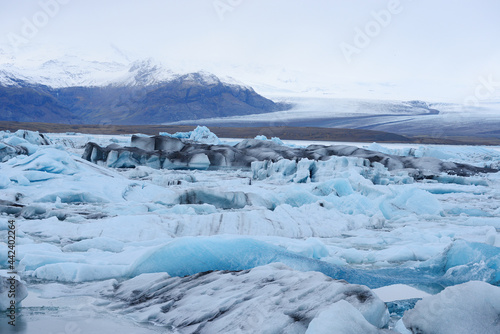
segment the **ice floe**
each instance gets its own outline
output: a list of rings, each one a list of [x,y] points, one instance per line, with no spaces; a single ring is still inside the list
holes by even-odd
[[[16,219],[16,267],[31,296],[34,284],[49,297],[53,285],[61,286],[61,295],[69,298],[76,293],[87,298],[104,298],[102,311],[112,317],[117,314],[141,321],[169,324],[189,333],[193,328],[230,328],[228,313],[216,305],[235,305],[233,316],[240,331],[261,332],[262,325],[250,328],[243,314],[256,315],[262,303],[270,327],[276,317],[275,331],[320,332],[326,328],[334,328],[341,332],[407,332],[405,324],[418,326],[438,320],[427,315],[424,301],[441,292],[474,280],[497,287],[500,281],[500,173],[496,172],[500,159],[493,148],[469,147],[462,151],[454,147],[385,148],[373,145],[368,150],[349,145],[288,146],[285,142],[260,138],[241,141],[232,145],[217,141],[203,128],[188,134],[169,136],[102,136],[71,134],[1,133],[0,142],[0,231],[0,269],[7,269],[7,220]],[[310,277],[313,285],[301,284],[300,291],[309,286],[315,298],[321,298],[314,285],[317,279],[350,287],[362,284],[361,292],[380,288],[392,296],[382,295],[391,317],[387,325],[370,320],[365,311],[349,301],[299,304],[306,316],[294,318],[281,303],[274,307],[263,299],[287,298],[296,286],[291,277]],[[219,304],[199,304],[198,321],[191,326],[182,321],[195,315],[164,314],[158,305],[166,305],[160,296],[173,296],[149,289],[148,281],[164,281],[194,287],[206,277],[213,278],[214,285],[249,291],[248,302],[233,294],[223,298],[216,290],[194,290],[193,294],[179,300],[179,312],[202,293],[213,293]],[[244,288],[245,282],[228,283],[230,278],[257,280],[274,275],[282,277],[280,288],[262,281],[275,296],[267,298]],[[116,292],[132,295],[133,285],[151,299],[151,304],[140,302],[136,309]]]

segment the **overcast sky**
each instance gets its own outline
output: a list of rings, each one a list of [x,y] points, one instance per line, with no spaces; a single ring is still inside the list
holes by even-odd
[[[202,67],[206,64],[223,64],[272,67],[306,73],[311,77],[330,78],[332,83],[363,86],[378,85],[397,92],[405,91],[416,98],[429,96],[458,97],[473,93],[482,76],[500,82],[500,0],[433,0],[367,1],[313,0],[105,0],[0,0],[0,43],[7,46],[17,42],[20,50],[28,44],[44,45],[48,51],[53,44],[75,47],[97,54],[106,53],[112,46],[136,56],[157,58],[168,63],[183,62]],[[37,32],[27,36],[26,24],[38,24]],[[51,2],[52,6],[41,6]]]

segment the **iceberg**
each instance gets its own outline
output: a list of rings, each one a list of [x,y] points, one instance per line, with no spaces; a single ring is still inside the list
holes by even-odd
[[[219,145],[221,142],[219,138],[205,126],[197,126],[193,131],[185,132],[179,132],[172,134],[165,132],[160,132],[159,135],[164,136],[175,138],[183,139],[197,142],[212,145]]]
[[[358,310],[348,302],[344,300],[340,300],[321,311],[318,316],[313,319],[310,323],[305,334],[328,334],[332,333],[353,334],[360,334],[358,333],[369,334],[386,333],[368,322]]]
[[[441,292],[433,296],[427,297],[416,303],[415,308],[409,310],[404,314],[403,319],[404,326],[413,333],[470,334],[468,333],[496,334],[500,332],[500,323],[499,319],[500,309],[500,287],[491,285],[487,283],[478,281],[471,281],[459,285],[448,287]]]
[[[342,309],[342,317],[331,319],[340,328],[347,328],[351,320],[361,321],[361,328],[377,329],[385,326],[390,318],[385,304],[366,287],[335,280],[316,272],[297,272],[280,263],[276,263],[242,271],[211,271],[183,277],[170,277],[165,273],[143,274],[121,283],[115,283],[113,291],[106,290],[101,293],[110,300],[109,309],[125,314],[139,322],[151,322],[170,330],[182,333],[225,333],[234,332],[257,333],[275,332],[296,333],[313,332],[330,312]]]
[[[441,279],[425,268],[420,270],[404,267],[373,270],[354,269],[344,265],[340,265],[318,260],[313,257],[308,257],[265,242],[249,238],[235,237],[230,238],[218,237],[203,238],[183,237],[150,249],[139,257],[130,265],[129,276],[133,277],[145,273],[167,272],[172,276],[181,276],[192,275],[212,270],[228,270],[232,271],[249,269],[268,264],[279,262],[299,271],[317,271],[335,279],[342,279],[354,284],[363,284],[371,288],[376,288],[397,283],[429,285],[439,283]]]
[[[473,242],[468,242],[464,240],[458,240],[453,242],[440,254],[433,258],[423,262],[418,265],[419,268],[430,272],[441,277],[440,282],[445,286],[463,283],[472,280],[481,280],[496,285],[500,284],[500,248],[483,243]]]
[[[197,155],[199,160],[204,154],[203,163],[204,170],[208,159],[210,168],[233,167],[239,168],[243,167],[250,168],[253,161],[269,161],[274,162],[284,159],[295,161],[306,159],[316,161],[329,159],[333,156],[359,158],[350,162],[368,167],[383,166],[389,171],[398,171],[404,169],[410,171],[413,178],[418,180],[435,178],[442,173],[460,176],[469,176],[481,173],[491,173],[499,171],[488,167],[477,167],[467,164],[444,161],[430,157],[406,157],[387,154],[344,145],[311,145],[305,148],[294,148],[284,145],[279,141],[267,141],[256,139],[246,139],[233,146],[213,143],[207,144],[206,138],[208,129],[201,129],[193,132],[193,140],[188,140],[187,135],[171,136],[142,136],[134,135],[131,139],[131,147],[122,147],[116,144],[103,147],[91,142],[87,144],[82,157],[91,162],[117,168],[130,168],[143,165],[150,166],[161,166],[168,169],[198,169],[199,165],[189,166],[189,162]],[[314,163],[302,162],[309,171],[311,180],[315,169]],[[201,137],[201,142],[195,140]]]
[[[0,162],[4,162],[7,161],[12,158],[21,155],[28,155],[29,152],[28,149],[22,146],[11,145],[5,142],[1,141],[0,142]]]

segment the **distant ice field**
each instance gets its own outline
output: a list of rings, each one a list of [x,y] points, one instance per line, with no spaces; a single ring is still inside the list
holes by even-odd
[[[290,110],[261,114],[181,121],[171,124],[188,124],[193,125],[200,124],[218,126],[232,126],[236,127],[257,126],[271,127],[275,126],[339,128],[373,130],[399,134],[409,136],[429,136],[437,138],[444,136],[458,137],[462,136],[476,137],[499,138],[500,118],[500,103],[496,100],[478,100],[475,104],[465,103],[451,103],[416,101],[377,100],[367,99],[293,97],[284,97],[276,99],[294,105]]]

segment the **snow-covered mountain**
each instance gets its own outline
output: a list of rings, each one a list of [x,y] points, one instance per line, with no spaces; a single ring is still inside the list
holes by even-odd
[[[262,113],[286,109],[285,105],[276,103],[258,94],[250,87],[230,78],[222,79],[213,74],[203,71],[188,73],[175,72],[154,59],[141,59],[133,61],[120,60],[97,60],[71,55],[65,55],[59,58],[44,60],[40,58],[19,61],[5,56],[0,64],[0,95],[1,109],[0,120],[9,121],[27,121],[65,123],[118,124],[151,124],[190,119],[221,117]]]
[[[0,84],[6,86],[22,86],[14,79],[19,79],[29,83],[47,86],[54,88],[60,88],[80,86],[91,87],[97,86],[102,87],[110,85],[121,86],[144,86],[158,84],[162,82],[169,81],[179,76],[159,62],[152,59],[142,59],[131,62],[87,60],[73,55],[66,55],[61,58],[44,61],[40,63],[35,62],[22,65],[11,63],[0,64]]]

